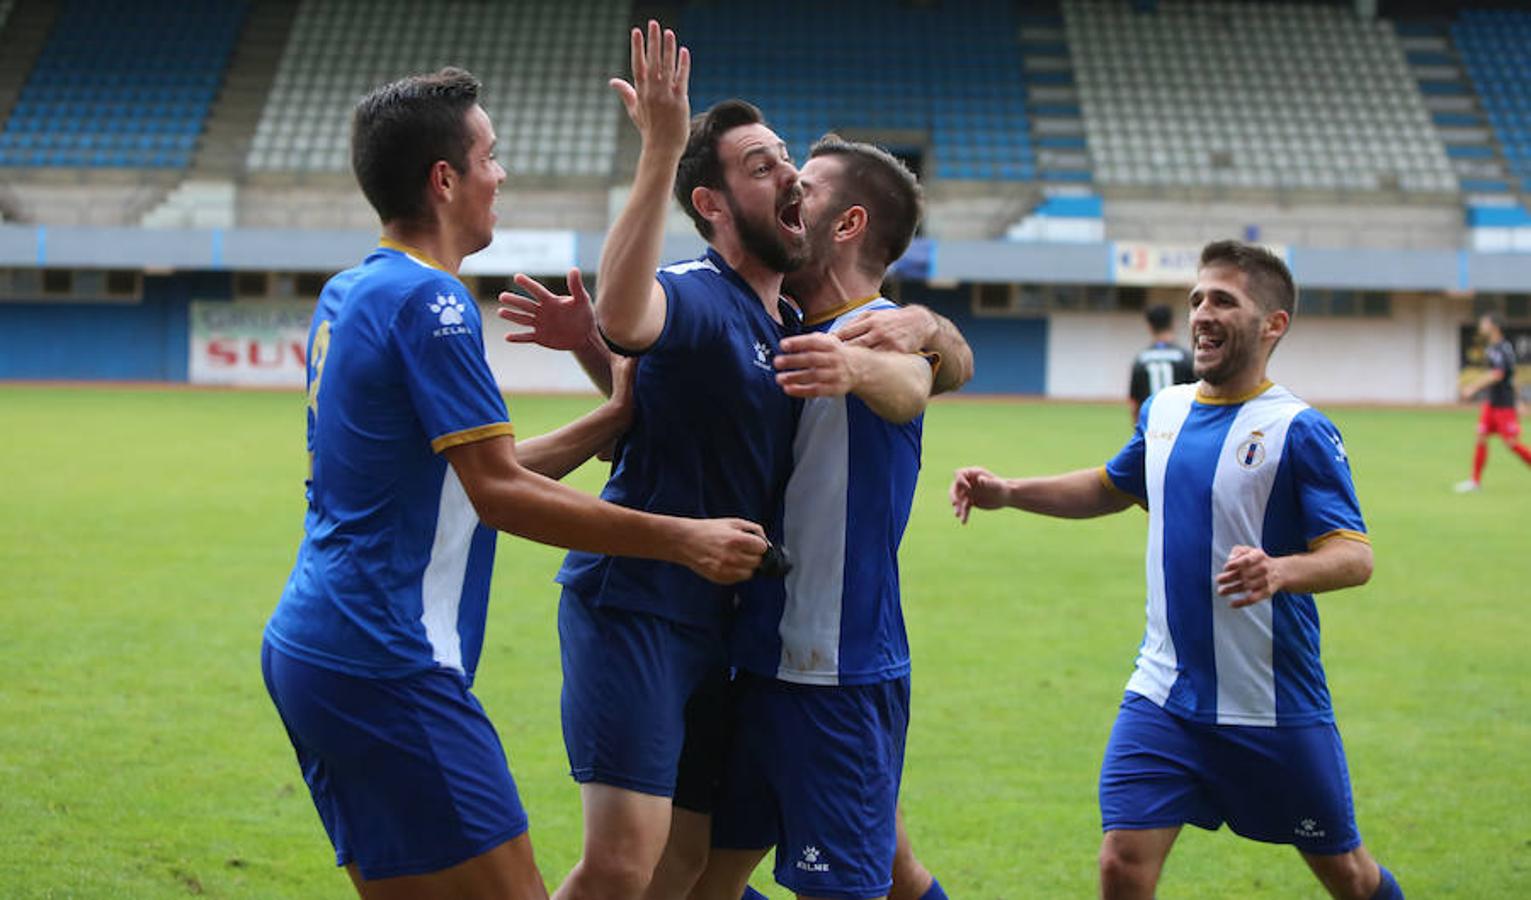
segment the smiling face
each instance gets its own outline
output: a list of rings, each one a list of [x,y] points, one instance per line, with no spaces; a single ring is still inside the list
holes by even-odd
[[[806,235],[803,225],[798,174],[780,138],[763,124],[750,124],[734,128],[723,134],[718,143],[718,155],[724,166],[722,193],[743,248],[775,272],[790,272],[801,265],[806,253]]]
[[[465,242],[472,249],[464,248],[467,254],[476,252],[491,244],[497,216],[494,208],[499,188],[507,174],[495,156],[496,136],[487,113],[476,104],[464,115],[469,137],[466,171],[459,173],[458,187],[453,195],[449,213],[462,230]]]
[[[1249,292],[1248,275],[1231,266],[1210,266],[1199,271],[1198,280],[1189,297],[1194,374],[1208,384],[1216,386],[1235,381],[1255,370],[1262,370],[1271,349],[1284,331],[1288,314],[1280,310],[1268,314]]]

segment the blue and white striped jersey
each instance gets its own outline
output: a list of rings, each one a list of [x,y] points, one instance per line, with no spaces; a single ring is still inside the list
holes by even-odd
[[[456,445],[512,432],[505,405],[485,358],[479,310],[461,281],[414,251],[386,241],[359,266],[334,276],[322,290],[311,325],[308,347],[308,444],[312,462],[304,536],[287,585],[265,631],[273,646],[308,663],[363,677],[398,677],[439,667],[460,672],[471,682],[481,649],[496,535],[481,523],[453,469],[439,453]]]
[[[1230,403],[1200,398],[1195,384],[1172,386],[1154,395],[1143,409],[1132,440],[1101,471],[1108,483],[1145,504],[1150,515],[1146,557],[1147,627],[1128,690],[1143,695],[1173,713],[1202,723],[1269,726],[1333,722],[1332,707],[1320,659],[1319,620],[1312,594],[1279,593],[1269,601],[1236,610],[1216,592],[1215,580],[1235,544],[1260,547],[1273,557],[1304,552],[1334,537],[1367,541],[1342,438],[1328,419],[1285,389],[1267,382],[1252,396]]]
[[[793,469],[785,492],[783,538],[794,567],[785,579],[759,579],[745,584],[734,634],[734,662],[741,669],[790,682],[825,685],[878,683],[907,675],[910,668],[908,644],[901,607],[897,553],[909,516],[920,463],[922,417],[903,425],[888,423],[854,396],[809,399],[803,406],[793,446]],[[860,301],[806,321],[810,329],[831,333],[865,312],[896,307],[881,297]]]

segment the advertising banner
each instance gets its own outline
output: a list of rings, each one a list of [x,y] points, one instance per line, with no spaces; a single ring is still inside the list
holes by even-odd
[[[532,275],[564,275],[575,263],[575,233],[567,230],[521,230],[497,229],[489,247],[464,259],[461,268],[463,275],[511,275],[522,272]]]
[[[258,301],[234,302],[194,301],[190,304],[188,380],[194,384],[302,388],[306,382],[306,352],[307,334],[314,307],[313,301]]]
[[[1118,242],[1113,245],[1115,282],[1119,284],[1151,286],[1157,285],[1190,287],[1195,284],[1202,245],[1183,245],[1128,242]],[[1280,245],[1264,245],[1282,260],[1287,258],[1287,247]]]

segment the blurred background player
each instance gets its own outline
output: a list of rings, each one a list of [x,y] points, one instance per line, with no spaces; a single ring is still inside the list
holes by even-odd
[[[1132,438],[1106,466],[1052,477],[1005,480],[981,468],[958,469],[951,488],[952,508],[963,523],[971,510],[1007,507],[1067,518],[1095,517],[1141,504],[1149,514],[1147,629],[1101,766],[1100,801],[1104,837],[1099,858],[1101,893],[1107,899],[1152,898],[1166,858],[1184,823],[1215,830],[1225,821],[1236,833],[1256,840],[1294,845],[1332,897],[1389,900],[1403,896],[1394,878],[1367,853],[1356,826],[1347,766],[1319,655],[1318,615],[1312,594],[1364,584],[1371,577],[1372,557],[1341,436],[1326,417],[1265,377],[1269,355],[1289,329],[1297,292],[1284,262],[1259,246],[1226,240],[1206,245],[1189,303],[1197,385],[1171,386],[1149,399]]]
[[[1515,382],[1516,352],[1513,344],[1504,337],[1503,324],[1496,314],[1485,314],[1478,320],[1478,333],[1485,343],[1484,355],[1486,371],[1463,386],[1459,394],[1465,402],[1486,388],[1486,395],[1482,405],[1472,467],[1472,477],[1456,485],[1458,493],[1480,490],[1482,474],[1487,459],[1489,435],[1497,434],[1508,448],[1527,463],[1531,465],[1531,451],[1520,440],[1521,430],[1517,414],[1518,394]]]
[[[480,657],[497,529],[556,545],[669,560],[719,582],[737,581],[754,570],[767,544],[758,524],[655,516],[596,500],[550,480],[570,471],[627,426],[629,412],[623,399],[545,437],[516,444],[505,404],[485,359],[479,310],[457,275],[462,259],[492,242],[496,193],[506,174],[495,158],[495,134],[478,101],[480,82],[463,70],[447,69],[381,86],[359,102],[353,117],[352,156],[356,178],[382,222],[383,239],[362,264],[330,279],[319,298],[308,338],[308,510],[296,563],[263,637],[262,670],[339,863],[363,897],[546,897],[527,833],[528,824],[498,736],[470,689]]]
[[[611,80],[642,140],[639,161],[626,205],[605,238],[595,313],[602,332],[616,352],[639,357],[633,425],[621,441],[603,497],[620,504],[668,514],[703,516],[724,509],[772,523],[788,471],[797,402],[778,389],[771,361],[782,338],[799,326],[795,314],[779,297],[783,273],[800,264],[804,245],[797,174],[783,143],[750,104],[723,102],[691,120],[688,93],[690,58],[673,33],[653,22],[630,33],[633,81]],[[573,777],[581,786],[584,829],[583,855],[557,892],[559,897],[633,900],[645,894],[672,827],[677,768],[687,733],[688,707],[704,686],[721,684],[727,672],[726,622],[734,591],[720,589],[678,567],[609,555],[570,553],[559,574],[564,737]],[[665,218],[672,191],[710,247],[702,258],[659,268]]]
[[[1175,342],[1172,311],[1168,305],[1156,304],[1145,310],[1144,317],[1151,335],[1151,344],[1136,355],[1131,370],[1129,392],[1132,421],[1136,423],[1142,403],[1154,393],[1167,386],[1195,381],[1190,351]]]

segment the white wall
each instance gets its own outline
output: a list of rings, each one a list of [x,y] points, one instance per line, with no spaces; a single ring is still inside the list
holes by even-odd
[[[1307,400],[1318,403],[1353,402],[1378,403],[1447,403],[1456,400],[1459,324],[1471,320],[1469,301],[1438,296],[1395,294],[1389,319],[1299,317],[1271,359],[1270,376]],[[1148,340],[1146,327],[1137,313],[1052,313],[1049,318],[1048,396],[1073,399],[1126,399],[1131,358]],[[1176,322],[1178,340],[1187,343],[1187,327],[1183,317]]]
[[[501,389],[510,394],[513,403],[515,393],[552,392],[594,393],[594,389],[570,353],[554,351],[530,344],[508,343],[503,338],[511,329],[510,324],[496,315],[498,304],[480,304],[484,327],[486,354],[492,371]]]

